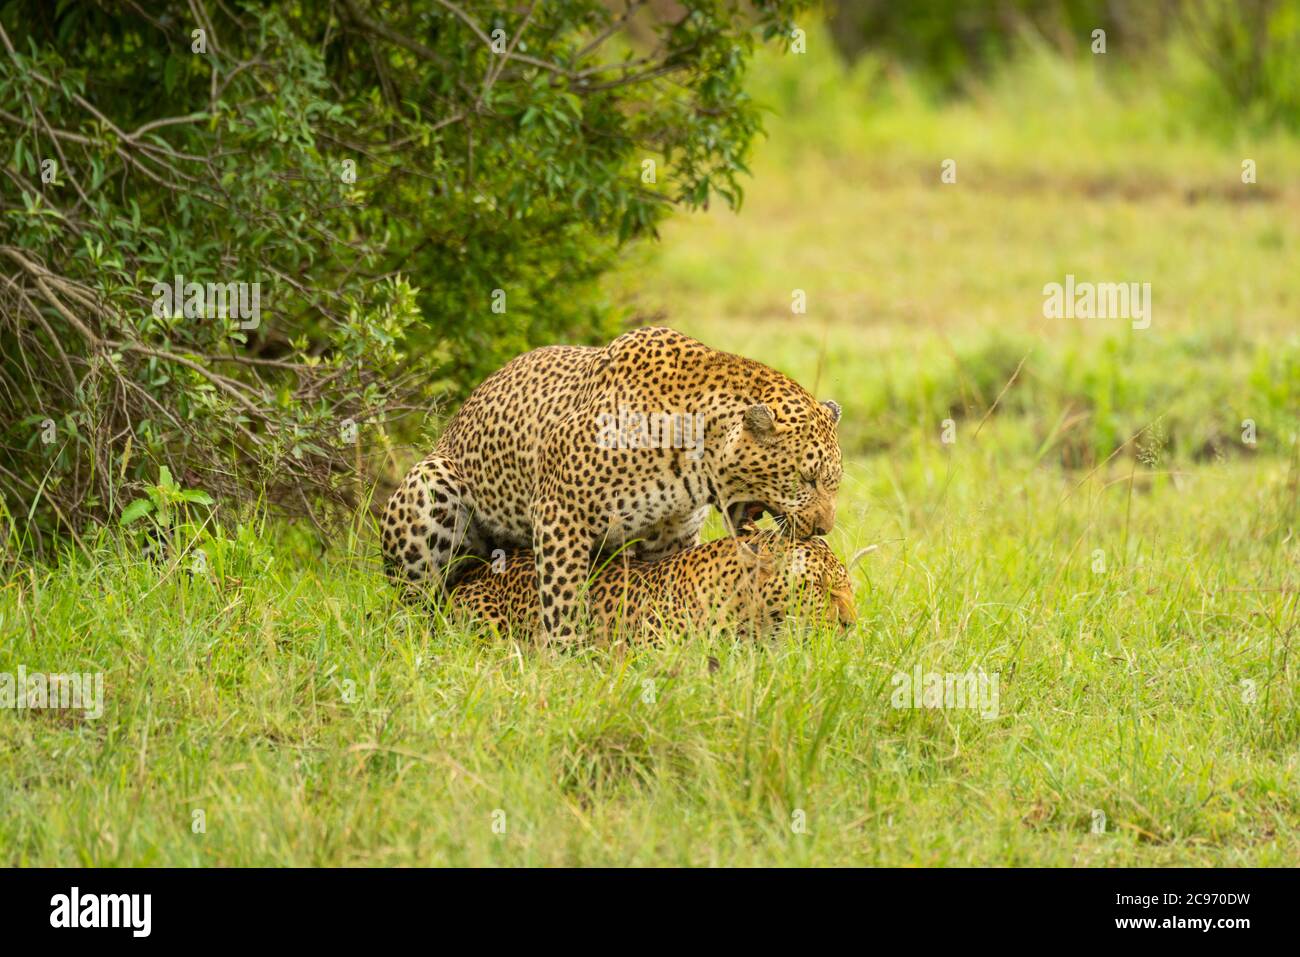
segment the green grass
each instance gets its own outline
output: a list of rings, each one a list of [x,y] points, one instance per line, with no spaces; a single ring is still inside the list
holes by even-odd
[[[0,836],[7,864],[128,864],[1293,864],[1300,841],[1300,771],[1294,641],[1300,546],[1278,535],[1294,523],[1295,471],[1284,464],[1227,464],[1181,480],[1142,472],[1108,485],[1009,462],[991,441],[967,435],[906,459],[853,461],[835,545],[843,555],[868,542],[883,543],[856,570],[861,623],[848,637],[789,633],[761,645],[700,638],[623,657],[597,651],[553,657],[444,630],[399,608],[355,541],[323,558],[305,535],[287,542],[272,531],[213,547],[207,577],[123,559],[112,548],[14,578],[2,594],[4,668],[105,672],[106,714],[96,722],[61,712],[0,714]],[[919,665],[943,673],[979,668],[1000,675],[999,715],[891,707],[891,677]],[[1089,833],[1094,809],[1107,815],[1107,833]],[[207,833],[192,833],[193,811],[204,811]],[[791,830],[795,811],[806,814],[807,833]],[[496,811],[505,812],[505,834],[492,830]]]
[[[860,622],[848,636],[790,631],[758,644],[695,636],[623,656],[593,649],[557,656],[456,631],[401,608],[380,576],[369,535],[322,543],[308,529],[252,523],[203,533],[207,571],[191,576],[192,553],[160,567],[109,534],[45,567],[9,570],[0,588],[0,670],[104,672],[105,715],[0,711],[0,863],[105,865],[468,864],[1294,865],[1300,863],[1299,540],[1300,404],[1299,146],[1273,136],[1253,143],[1189,132],[1168,89],[1035,54],[969,102],[937,107],[869,65],[843,81],[815,34],[806,60],[763,60],[754,92],[776,109],[742,215],[717,212],[672,223],[659,249],[635,253],[611,290],[661,321],[775,365],[845,406],[846,478],[832,544],[841,556],[878,543],[855,570]],[[1041,286],[1070,272],[1088,279],[1152,281],[1156,312],[1151,329],[1043,320]],[[891,679],[918,666],[940,673],[980,669],[999,678],[999,713],[893,707]],[[1241,156],[1260,160],[1260,192],[1238,182]],[[958,158],[958,185],[939,184],[939,162]],[[809,293],[808,315],[790,315],[792,289]],[[1256,420],[1258,443],[1242,443],[1241,419]],[[944,418],[954,419],[955,443],[940,442]]]

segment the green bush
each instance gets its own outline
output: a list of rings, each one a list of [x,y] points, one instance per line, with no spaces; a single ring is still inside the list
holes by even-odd
[[[1093,30],[1105,30],[1108,74],[1112,64],[1139,65],[1139,61],[1158,60],[1162,81],[1178,89],[1178,110],[1195,118],[1197,129],[1209,125],[1231,132],[1244,119],[1261,128],[1275,126],[1300,131],[1300,0],[1150,0],[1146,2],[1116,2],[1112,0],[1012,0],[975,4],[960,0],[918,0],[902,4],[891,0],[838,0],[830,22],[831,34],[840,53],[852,61],[869,54],[884,63],[909,68],[932,92],[944,96],[966,92],[989,79],[998,63],[1043,44],[1068,56],[1085,57],[1091,54]]]
[[[1278,126],[1291,131],[1300,131],[1300,3],[1295,0],[1193,0],[1183,9],[1181,47],[1201,68],[1192,74],[1190,104],[1198,110],[1198,120],[1221,128],[1244,119],[1260,128]]]
[[[867,52],[878,53],[927,77],[936,91],[944,94],[963,91],[999,61],[1014,53],[1021,34],[1028,30],[1064,47],[1088,50],[1093,29],[1105,29],[1109,51],[1147,47],[1151,40],[1163,36],[1174,19],[1177,0],[1155,0],[1134,4],[1118,4],[1110,0],[1001,0],[995,3],[971,3],[966,0],[918,0],[902,4],[893,0],[838,0],[831,21],[832,36],[841,52],[851,60]]]
[[[166,462],[184,488],[204,488],[222,503],[262,494],[270,504],[312,510],[321,501],[355,502],[359,466],[384,460],[394,438],[418,436],[421,411],[463,393],[507,357],[540,343],[604,339],[621,317],[600,295],[597,282],[626,242],[649,235],[673,206],[739,201],[748,147],[760,124],[741,81],[756,38],[788,38],[797,0],[692,0],[663,15],[639,3],[624,18],[596,0],[539,3],[351,0],[333,4],[78,3],[14,0],[0,9],[0,408],[0,501],[25,546],[115,515]],[[168,299],[177,276],[202,288]]]

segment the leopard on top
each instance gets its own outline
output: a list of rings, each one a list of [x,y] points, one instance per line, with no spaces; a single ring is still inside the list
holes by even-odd
[[[790,378],[758,362],[715,350],[667,328],[631,330],[603,347],[547,346],[519,356],[482,382],[448,423],[432,454],[412,468],[388,502],[382,524],[382,546],[388,575],[408,589],[451,587],[462,557],[489,558],[495,549],[532,548],[535,558],[544,637],[569,639],[582,602],[579,591],[598,557],[628,547],[636,559],[653,560],[694,545],[710,505],[724,511],[734,528],[767,511],[798,538],[827,533],[832,527],[842,462],[836,431],[840,406],[818,401]],[[629,414],[641,421],[672,418],[672,442],[608,441],[608,423],[626,421]],[[679,441],[689,428],[699,441]]]
[[[848,572],[823,539],[794,540],[777,532],[768,531],[705,542],[651,563],[617,555],[596,572],[586,586],[593,636],[602,641],[618,636],[631,638],[685,631],[734,628],[737,634],[753,637],[769,634],[787,618],[803,621],[834,623],[847,630],[856,620],[855,602]],[[455,615],[489,625],[502,632],[535,635],[540,621],[535,556],[523,549],[488,564],[470,560],[472,566],[450,591],[450,608]]]

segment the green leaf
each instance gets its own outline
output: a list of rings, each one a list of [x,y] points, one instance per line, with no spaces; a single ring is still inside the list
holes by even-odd
[[[173,54],[168,56],[164,68],[164,90],[170,94],[175,90],[178,78],[184,65],[180,58]]]
[[[126,526],[149,514],[153,509],[153,504],[147,499],[141,498],[133,501],[124,508],[119,520],[120,526]]]

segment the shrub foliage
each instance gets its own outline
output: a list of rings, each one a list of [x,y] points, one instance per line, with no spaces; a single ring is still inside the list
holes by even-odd
[[[390,456],[395,438],[414,435],[434,402],[461,394],[508,356],[544,342],[595,340],[611,333],[620,315],[601,295],[598,280],[627,242],[648,235],[674,205],[739,204],[747,150],[759,127],[758,112],[742,91],[743,71],[757,39],[788,42],[797,0],[655,2],[351,0],[320,4],[13,0],[0,8],[0,452],[0,494],[22,542],[36,546],[113,515],[168,463],[183,487],[205,489],[228,501],[261,494],[273,503],[314,512],[320,502],[350,500],[361,472]],[[256,291],[254,315],[229,305]]]

